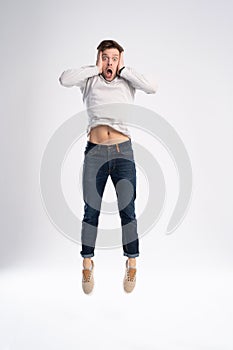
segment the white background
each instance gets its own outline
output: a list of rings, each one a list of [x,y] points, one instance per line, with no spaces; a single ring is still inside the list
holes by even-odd
[[[1,185],[0,308],[0,350],[53,349],[154,349],[216,349],[227,350],[233,348],[232,332],[233,312],[232,295],[233,291],[232,274],[233,261],[232,188],[233,169],[232,164],[232,91],[233,72],[232,15],[233,5],[231,1],[114,1],[83,2],[73,1],[13,1],[1,3],[1,156],[2,162]],[[95,290],[92,296],[84,295],[81,288],[81,265],[80,246],[61,235],[51,223],[42,206],[39,182],[40,162],[47,143],[57,128],[66,120],[83,109],[81,93],[78,88],[66,89],[59,84],[58,78],[64,70],[95,63],[97,46],[102,39],[115,39],[125,48],[125,64],[134,68],[152,81],[158,81],[159,91],[153,96],[137,91],[135,103],[153,110],[165,118],[176,130],[184,142],[192,163],[194,181],[192,202],[184,221],[173,234],[166,236],[165,231],[177,191],[176,173],[169,157],[158,148],[157,159],[161,161],[167,183],[168,199],[164,213],[156,227],[140,241],[140,256],[137,260],[138,268],[137,286],[132,294],[126,295],[122,287],[125,260],[121,248],[112,250],[95,250]],[[81,163],[82,148],[70,170],[64,169],[64,190],[71,206],[75,207],[78,214],[76,198],[81,194],[67,182]],[[110,182],[106,191],[106,199],[114,195]],[[137,203],[138,212],[142,211],[143,200]],[[143,197],[141,185],[137,192]]]

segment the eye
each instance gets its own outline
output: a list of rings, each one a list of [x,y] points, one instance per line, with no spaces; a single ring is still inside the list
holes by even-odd
[[[119,59],[116,57],[114,57],[113,60],[116,61]]]

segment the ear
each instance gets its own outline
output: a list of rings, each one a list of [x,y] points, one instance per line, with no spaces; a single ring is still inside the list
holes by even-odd
[[[97,52],[96,65],[98,64],[99,52],[100,51]]]
[[[100,50],[98,50],[97,54],[96,65],[97,65],[100,59],[101,58],[103,58],[99,56],[102,55],[102,51]]]

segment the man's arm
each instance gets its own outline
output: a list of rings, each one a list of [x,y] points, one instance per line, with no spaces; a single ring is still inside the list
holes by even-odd
[[[94,76],[99,74],[99,70],[98,66],[94,65],[92,66],[84,66],[79,69],[69,69],[63,72],[59,78],[59,81],[63,86],[68,87],[77,86],[81,88],[85,86],[87,79]]]
[[[100,74],[102,73],[102,51],[99,51],[96,62],[96,63],[95,67],[94,65],[84,66],[79,69],[69,69],[63,72],[61,76],[59,77],[59,81],[63,86],[68,87],[77,86],[81,88],[81,89],[84,88],[86,83],[87,79]]]
[[[121,77],[125,79],[136,89],[138,89],[143,91],[146,93],[151,94],[156,93],[157,89],[157,84],[153,84],[153,85],[146,80],[142,75],[136,72],[136,71],[129,67],[126,67],[121,71],[120,76]]]
[[[118,75],[123,78],[127,80],[135,89],[138,89],[143,91],[149,94],[155,93],[157,90],[158,85],[154,83],[153,85],[144,78],[144,76],[138,73],[133,69],[129,67],[125,67],[124,65],[124,61],[123,52],[121,52],[118,68]]]

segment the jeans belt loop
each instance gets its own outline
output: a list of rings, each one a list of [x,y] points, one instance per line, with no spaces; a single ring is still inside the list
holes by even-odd
[[[120,152],[119,147],[119,145],[117,143],[116,146],[117,152]]]

